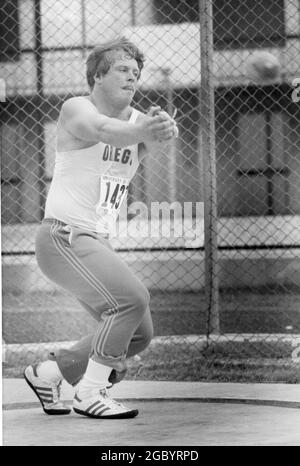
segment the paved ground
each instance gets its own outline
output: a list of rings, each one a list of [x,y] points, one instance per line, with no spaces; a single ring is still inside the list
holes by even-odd
[[[22,379],[3,379],[3,445],[35,445],[50,446],[54,445],[131,446],[154,446],[170,445],[174,446],[231,445],[289,445],[300,446],[300,385],[272,384],[244,384],[181,382],[162,382],[124,381],[112,389],[112,395],[125,401],[128,405],[139,408],[140,414],[136,419],[116,421],[112,420],[100,421],[79,416],[73,413],[67,416],[53,417],[43,414],[33,394]],[[71,404],[74,389],[65,383],[63,387],[63,398]]]

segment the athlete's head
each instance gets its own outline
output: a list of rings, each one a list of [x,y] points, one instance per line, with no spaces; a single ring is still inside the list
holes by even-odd
[[[135,60],[138,73],[137,79],[139,79],[144,63],[144,55],[134,44],[124,37],[119,37],[115,39],[98,46],[91,52],[87,59],[87,72],[86,72],[88,84],[91,90],[94,88],[95,81],[95,77],[101,77],[106,75],[117,60]]]

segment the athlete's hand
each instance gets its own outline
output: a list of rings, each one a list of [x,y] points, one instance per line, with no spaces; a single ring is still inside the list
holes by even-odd
[[[148,111],[147,114],[149,116],[156,116],[158,115],[164,118],[164,121],[169,122],[173,125],[173,131],[171,136],[170,139],[176,138],[178,137],[179,133],[178,127],[176,122],[174,118],[176,114],[177,110],[176,108],[173,116],[170,116],[166,111],[162,110],[160,106],[151,106]],[[169,140],[169,139],[160,139],[160,141]]]
[[[154,106],[149,109],[148,113],[141,116],[140,121],[145,140],[145,142],[161,142],[159,143],[167,142],[178,136],[178,129],[175,120],[168,115],[168,113],[163,111],[161,108],[162,107]]]

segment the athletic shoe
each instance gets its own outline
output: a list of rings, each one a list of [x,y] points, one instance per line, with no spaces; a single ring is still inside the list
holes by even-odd
[[[43,409],[46,414],[51,415],[61,415],[70,414],[71,409],[64,404],[60,399],[61,381],[57,383],[48,383],[44,381],[38,376],[37,371],[37,365],[30,365],[25,369],[24,373],[24,377],[27,383],[34,392],[38,398],[41,403]]]
[[[138,415],[138,409],[130,409],[113,399],[109,396],[106,388],[99,390],[95,390],[92,392],[90,397],[81,399],[79,398],[78,393],[76,393],[73,402],[73,409],[75,413],[94,418],[102,419],[121,418],[132,418]]]

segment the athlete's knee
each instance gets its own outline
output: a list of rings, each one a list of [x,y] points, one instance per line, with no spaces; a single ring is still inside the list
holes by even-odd
[[[145,329],[142,335],[142,350],[146,349],[149,346],[154,335],[153,325],[152,325],[150,326],[149,326]]]
[[[135,289],[132,293],[132,303],[134,308],[140,312],[144,313],[148,307],[149,305],[150,300],[150,296],[148,291],[146,287],[142,284],[139,287],[135,288]]]

